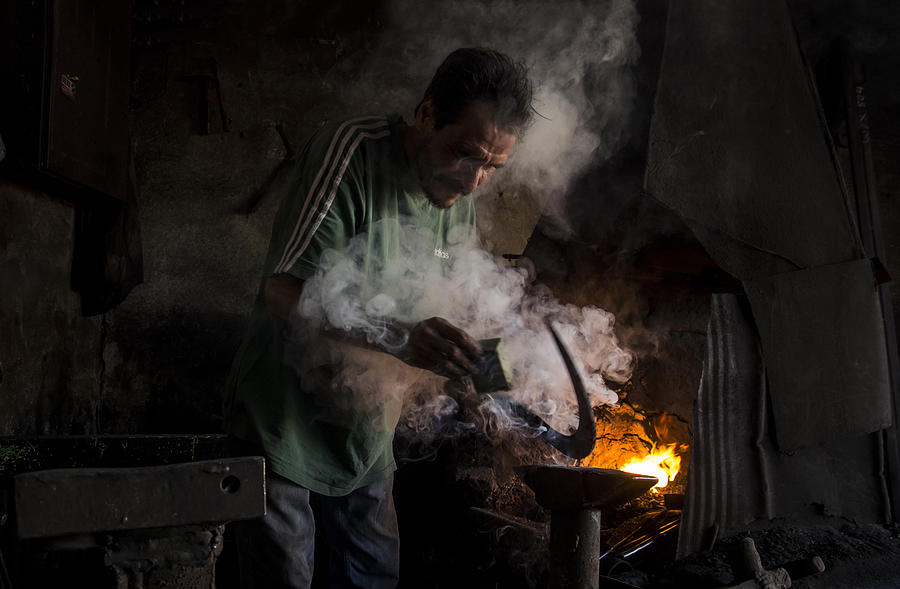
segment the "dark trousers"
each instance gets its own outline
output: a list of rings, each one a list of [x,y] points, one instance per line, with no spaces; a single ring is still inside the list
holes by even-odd
[[[259,518],[231,523],[238,555],[242,589],[310,589],[314,566],[315,537],[317,528],[326,545],[317,548],[327,550],[328,569],[326,586],[330,589],[358,588],[375,589],[394,589],[399,577],[399,543],[397,519],[392,496],[393,479],[389,478],[358,489],[345,496],[333,497],[312,492],[274,473],[269,473],[266,482],[267,515]]]

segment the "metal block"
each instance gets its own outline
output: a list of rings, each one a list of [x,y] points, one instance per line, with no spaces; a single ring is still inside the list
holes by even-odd
[[[243,457],[159,466],[130,468],[78,468],[37,471],[14,476],[14,505],[19,538],[51,537],[72,534],[223,522],[260,516],[265,513],[264,463],[263,457]]]
[[[560,465],[521,465],[513,468],[519,477],[534,491],[536,500],[542,507],[553,510],[578,510],[595,507],[615,507],[633,499],[650,490],[659,481],[656,477],[645,475],[629,473],[618,470]]]

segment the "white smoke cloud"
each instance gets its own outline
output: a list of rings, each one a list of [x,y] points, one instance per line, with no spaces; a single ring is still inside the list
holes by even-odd
[[[425,4],[416,0],[392,0],[388,5],[388,21],[385,30],[356,83],[344,89],[348,104],[363,104],[374,112],[402,109],[404,116],[412,113],[437,66],[450,52],[461,47],[482,46],[496,49],[529,66],[536,87],[535,106],[540,116],[516,149],[507,166],[482,189],[483,193],[498,184],[508,190],[517,185],[538,196],[539,205],[561,235],[570,233],[570,223],[565,214],[564,197],[569,186],[588,167],[612,156],[626,142],[636,90],[632,69],[641,55],[636,33],[640,18],[634,0],[529,0],[441,0]],[[491,226],[491,220],[481,218],[479,222]]]
[[[605,381],[623,382],[631,375],[632,355],[618,345],[613,316],[600,308],[563,305],[545,290],[528,285],[525,272],[496,259],[469,240],[450,238],[449,261],[434,255],[435,236],[404,219],[381,221],[370,234],[357,235],[345,252],[328,251],[322,258],[318,275],[306,282],[296,313],[307,322],[297,335],[308,344],[293,352],[295,365],[306,374],[327,363],[341,366],[343,371],[329,387],[333,402],[343,409],[368,410],[388,403],[405,401],[404,425],[426,436],[435,420],[445,419],[456,411],[455,402],[443,393],[444,379],[409,366],[385,354],[346,344],[324,345],[318,337],[310,350],[310,335],[325,332],[336,336],[325,341],[340,342],[342,332],[363,333],[370,344],[394,351],[405,342],[406,332],[391,328],[388,320],[411,324],[436,316],[443,317],[477,339],[501,337],[513,386],[507,395],[536,413],[563,433],[577,426],[576,404],[571,381],[543,319],[549,317],[581,370],[593,405],[616,403],[617,397]],[[494,429],[519,427],[523,424],[485,396],[480,399]],[[382,266],[366,254],[373,243],[382,243],[387,234],[399,250]]]

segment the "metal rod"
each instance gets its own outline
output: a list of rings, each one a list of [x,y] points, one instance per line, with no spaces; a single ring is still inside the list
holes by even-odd
[[[886,265],[884,236],[881,228],[875,177],[871,151],[871,139],[862,67],[856,60],[849,42],[843,39],[838,41],[837,47],[843,87],[851,167],[858,223],[866,256],[879,260],[881,264]],[[895,521],[900,498],[900,438],[897,433],[900,417],[897,400],[900,395],[900,357],[893,308],[893,302],[888,284],[882,283],[877,286],[877,292],[882,311],[890,382],[893,426],[880,435],[886,442],[886,463],[890,480],[885,480],[886,494],[885,521]]]

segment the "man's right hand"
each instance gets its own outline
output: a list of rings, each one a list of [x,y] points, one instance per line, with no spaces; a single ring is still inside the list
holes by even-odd
[[[409,365],[429,370],[440,375],[450,377],[460,377],[476,373],[483,353],[479,343],[466,333],[443,318],[433,317],[409,327],[409,337],[405,346],[394,355]],[[302,292],[304,281],[287,274],[271,275],[266,281],[264,294],[267,308],[271,314],[287,322],[296,306]],[[355,334],[361,343],[365,340],[364,334]],[[352,339],[354,334],[343,334]]]
[[[465,332],[441,317],[434,317],[418,323],[411,328],[407,345],[397,356],[407,364],[429,370],[443,376],[452,377],[460,377],[476,373],[483,353],[479,343]]]

